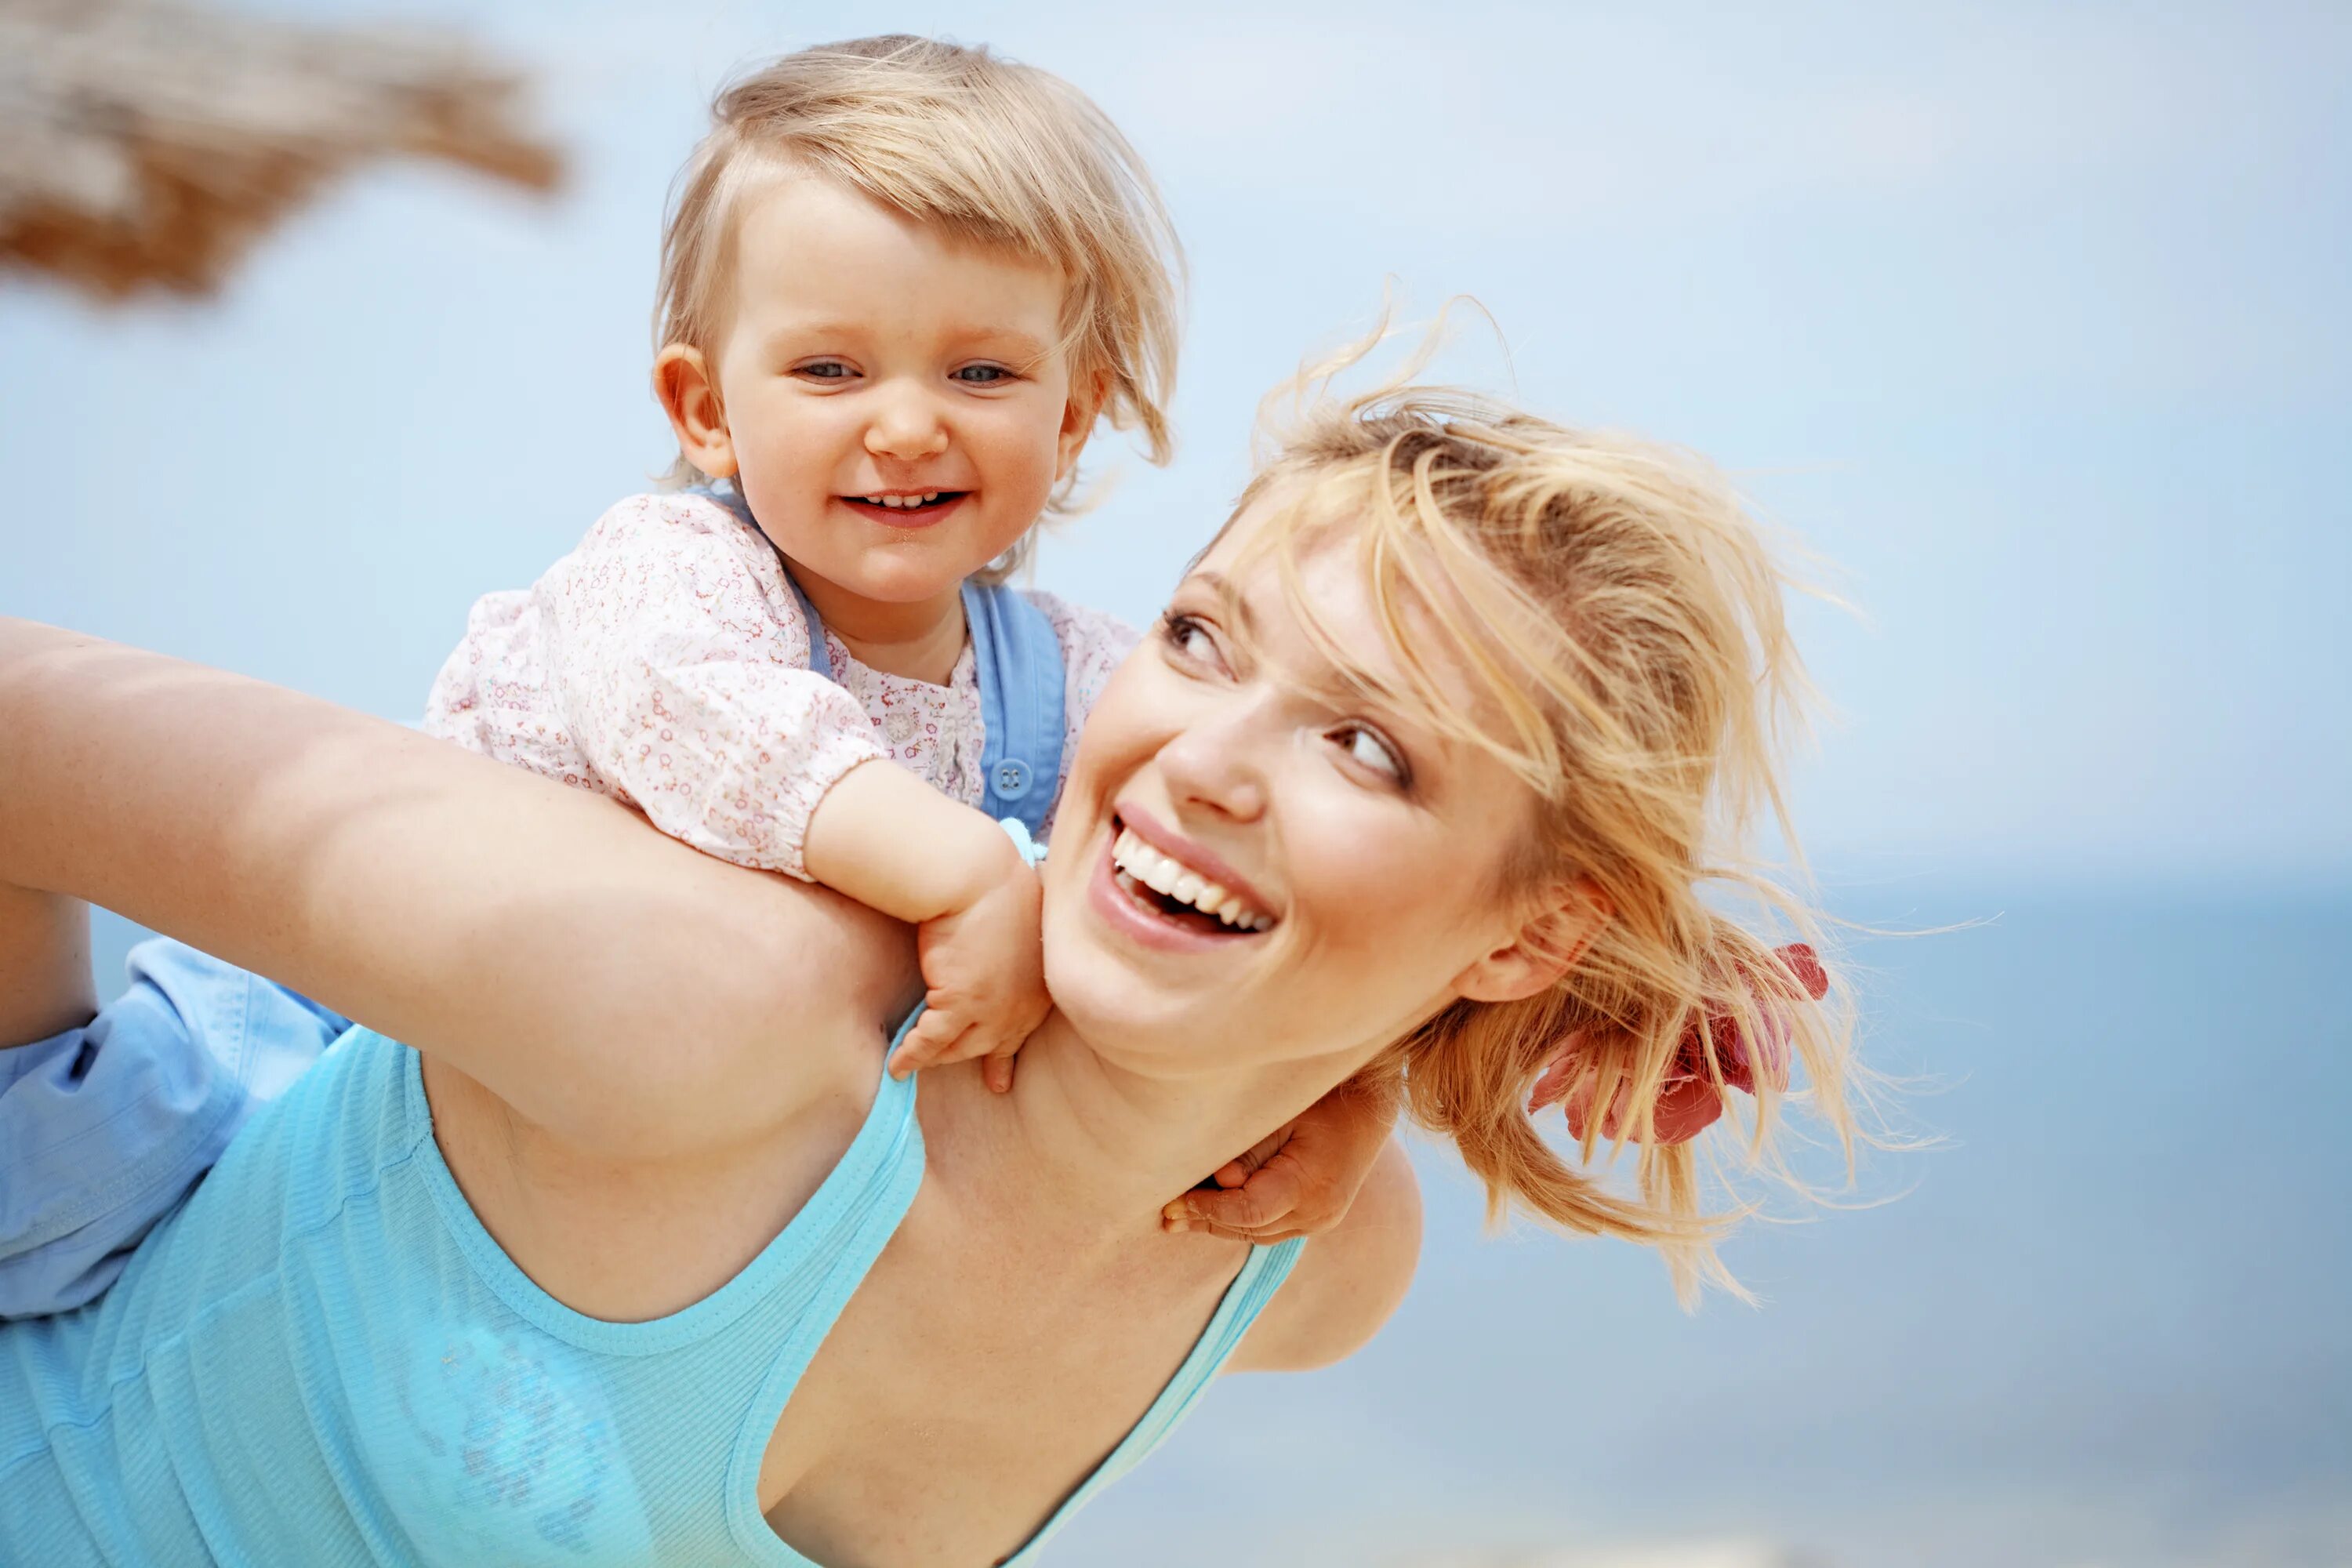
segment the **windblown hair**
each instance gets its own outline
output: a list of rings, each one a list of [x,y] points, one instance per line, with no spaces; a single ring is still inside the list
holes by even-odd
[[[726,86],[713,101],[713,125],[675,182],[661,254],[655,346],[678,342],[711,353],[727,325],[735,242],[745,199],[782,172],[813,173],[957,238],[1055,266],[1066,282],[1063,328],[1075,387],[1101,374],[1108,384],[1102,415],[1116,429],[1135,429],[1150,461],[1165,463],[1171,448],[1168,407],[1177,363],[1183,265],[1179,241],[1147,170],[1123,134],[1083,93],[1059,78],[975,47],[895,34],[814,47],[779,58]],[[698,477],[681,455],[669,478],[685,484]],[[1056,495],[1047,513],[1067,510],[1076,475]]]
[[[1451,1004],[1373,1065],[1367,1077],[1402,1095],[1409,1116],[1453,1142],[1488,1192],[1490,1219],[1516,1207],[1573,1233],[1616,1235],[1661,1248],[1686,1302],[1705,1279],[1738,1292],[1714,1247],[1738,1212],[1707,1214],[1697,1160],[1709,1145],[1801,1186],[1774,1150],[1781,1092],[1759,1072],[1753,1119],[1677,1146],[1653,1143],[1654,1117],[1687,1029],[1698,1028],[1701,1071],[1722,1092],[1730,1021],[1745,1040],[1787,1042],[1811,1083],[1807,1092],[1853,1167],[1849,1008],[1842,990],[1817,1005],[1761,937],[1717,907],[1743,904],[1759,921],[1820,942],[1807,907],[1748,851],[1750,830],[1769,812],[1795,857],[1778,753],[1801,723],[1809,687],[1783,616],[1788,576],[1726,477],[1695,455],[1624,437],[1569,429],[1467,392],[1395,382],[1355,398],[1334,395],[1330,378],[1370,351],[1378,337],[1300,376],[1286,422],[1261,421],[1272,439],[1234,515],[1264,499],[1269,510],[1250,547],[1275,552],[1298,619],[1342,669],[1354,667],[1299,584],[1301,554],[1351,539],[1403,685],[1355,677],[1381,700],[1448,737],[1495,755],[1534,792],[1533,826],[1496,896],[1518,900],[1589,878],[1609,916],[1558,984],[1526,1001]],[[1538,1134],[1528,1108],[1531,1084],[1560,1051],[1573,1048],[1593,1106],[1620,1106],[1613,1136],[1639,1150],[1633,1194],[1591,1170],[1605,1118],[1589,1113],[1575,1163]],[[1444,679],[1467,671],[1484,701],[1467,708]]]

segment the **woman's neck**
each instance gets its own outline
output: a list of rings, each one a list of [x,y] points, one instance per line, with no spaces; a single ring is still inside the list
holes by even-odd
[[[993,1096],[982,1084],[976,1064],[926,1074],[928,1163],[941,1178],[1075,1247],[1111,1244],[1159,1230],[1161,1206],[1299,1114],[1361,1063],[1337,1056],[1279,1064],[1253,1071],[1177,1079],[1145,1077],[1108,1063],[1056,1012],[1024,1046],[1012,1094]]]

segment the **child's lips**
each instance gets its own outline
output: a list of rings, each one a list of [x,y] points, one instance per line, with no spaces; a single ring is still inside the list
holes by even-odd
[[[942,491],[938,501],[912,508],[881,505],[859,497],[840,497],[842,503],[862,516],[888,527],[908,531],[917,531],[935,525],[953,514],[971,497],[971,491]]]

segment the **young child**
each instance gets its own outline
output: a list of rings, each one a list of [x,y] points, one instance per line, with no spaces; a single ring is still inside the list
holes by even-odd
[[[919,39],[881,37],[790,55],[726,89],[679,185],[663,249],[654,386],[678,439],[680,491],[625,499],[530,590],[486,596],[433,689],[426,728],[471,750],[625,800],[671,836],[732,862],[816,880],[918,927],[929,1008],[892,1070],[987,1055],[992,1084],[1009,1083],[1010,1055],[1045,1015],[1034,879],[996,819],[1013,816],[1042,838],[1071,738],[1132,636],[1109,618],[996,584],[1068,489],[1097,420],[1139,428],[1152,459],[1164,460],[1176,342],[1176,243],[1147,174],[1114,127],[1066,83],[974,49]]]

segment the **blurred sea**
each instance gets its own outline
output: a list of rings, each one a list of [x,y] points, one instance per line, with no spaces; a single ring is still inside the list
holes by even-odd
[[[1385,1334],[1349,1363],[1311,1376],[1230,1378],[1153,1462],[1084,1513],[1048,1554],[1052,1563],[1159,1568],[2337,1568],[2352,1563],[2352,1018],[2340,995],[2352,944],[2352,894],[2186,891],[2028,896],[1916,886],[1834,900],[1845,918],[1897,927],[1984,922],[1931,937],[1857,941],[1871,1059],[1883,1070],[1936,1080],[1903,1100],[1904,1125],[1943,1146],[1869,1159],[1857,1195],[1886,1202],[1794,1225],[1750,1226],[1727,1255],[1763,1306],[1714,1297],[1686,1317],[1653,1259],[1623,1245],[1481,1234],[1477,1195],[1447,1154],[1422,1150],[1429,1237],[1417,1285]],[[100,930],[101,973],[116,973],[131,929],[110,919]]]

